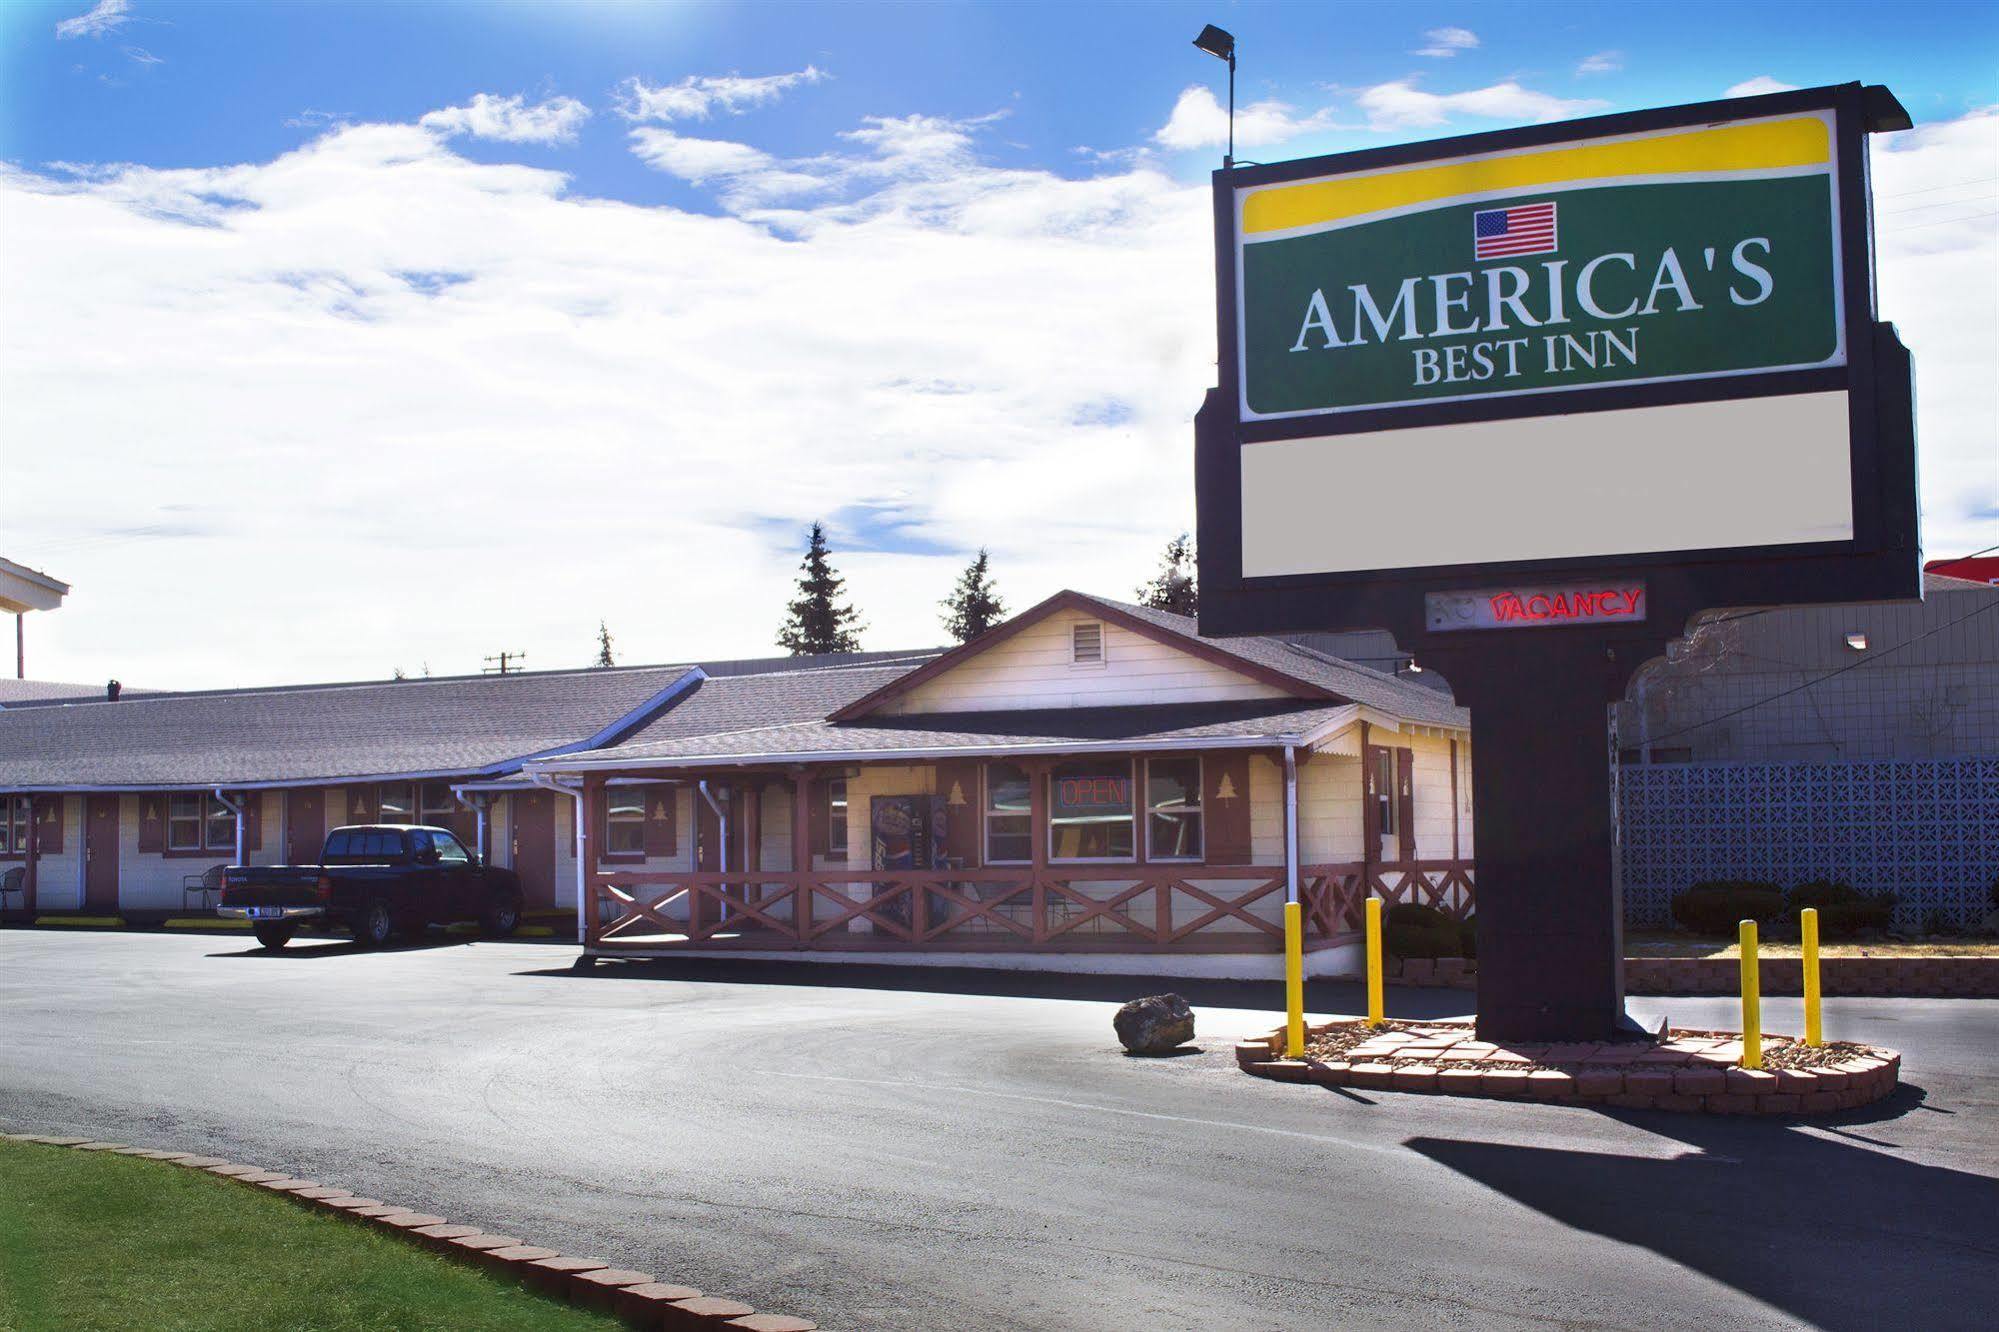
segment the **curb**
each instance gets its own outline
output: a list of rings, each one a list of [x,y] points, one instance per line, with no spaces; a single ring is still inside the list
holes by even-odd
[[[1235,1044],[1235,1054],[1241,1071],[1273,1081],[1514,1101],[1716,1114],[1795,1116],[1834,1113],[1887,1098],[1898,1087],[1901,1056],[1897,1051],[1869,1046],[1870,1054],[1813,1070],[1749,1070],[1720,1062],[1662,1064],[1652,1068],[1615,1067],[1585,1059],[1562,1068],[1534,1067],[1532,1060],[1515,1055],[1497,1060],[1498,1067],[1460,1067],[1425,1064],[1282,1058],[1286,1032],[1281,1028],[1268,1035]],[[1308,1034],[1319,1035],[1340,1024],[1311,1026]],[[1683,1036],[1730,1034],[1679,1032]]]
[[[570,1256],[473,1226],[449,1223],[443,1217],[355,1195],[350,1191],[217,1157],[134,1146],[79,1137],[5,1132],[0,1140],[109,1153],[159,1161],[271,1191],[309,1209],[345,1217],[398,1234],[419,1246],[574,1305],[616,1315],[629,1326],[649,1332],[706,1332],[730,1327],[756,1332],[816,1332],[818,1324],[805,1318],[757,1311],[741,1301],[705,1294],[697,1288],[661,1281],[650,1273],[615,1268],[601,1259]]]

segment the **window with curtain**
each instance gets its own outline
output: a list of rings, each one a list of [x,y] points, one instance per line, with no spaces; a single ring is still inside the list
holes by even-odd
[[[1152,860],[1200,860],[1203,852],[1202,771],[1200,758],[1194,757],[1153,758],[1147,761],[1147,801],[1148,857]]]
[[[211,793],[177,792],[168,795],[167,802],[166,848],[172,851],[233,851],[235,840],[235,813]]]
[[[1015,764],[996,762],[985,764],[984,789],[985,860],[987,864],[1026,863],[1032,860],[1031,797],[1030,777],[1024,769]]]
[[[1064,861],[1129,860],[1135,858],[1135,807],[1131,761],[1079,760],[1059,765],[1050,773],[1049,837],[1050,859]]]
[[[413,824],[419,822],[415,789],[411,783],[384,783],[378,787],[379,805],[377,821],[384,824]]]
[[[26,857],[29,826],[32,820],[32,797],[18,795],[0,796],[0,856]]]
[[[456,820],[467,812],[457,802],[447,782],[426,782],[421,785],[419,795],[419,822],[436,827],[457,828]]]
[[[614,786],[605,787],[606,804],[604,854],[624,856],[643,856],[646,809],[645,788],[637,786]]]

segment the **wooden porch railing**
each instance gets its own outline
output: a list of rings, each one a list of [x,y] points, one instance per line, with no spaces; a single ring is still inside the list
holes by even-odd
[[[755,949],[1001,951],[1276,951],[1282,948],[1283,867],[1137,866],[1067,866],[1037,875],[1027,867],[922,871],[855,870],[687,872],[602,869],[592,879],[588,944],[605,949],[714,948]],[[1361,929],[1365,890],[1392,902],[1418,901],[1463,918],[1473,910],[1473,871],[1467,860],[1376,864],[1311,865],[1299,870],[1308,947],[1325,947]]]

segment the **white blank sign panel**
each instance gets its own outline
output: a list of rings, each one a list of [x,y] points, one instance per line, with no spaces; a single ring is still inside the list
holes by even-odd
[[[1853,535],[1847,393],[1835,391],[1251,443],[1241,447],[1243,575],[1259,577],[1849,540]]]

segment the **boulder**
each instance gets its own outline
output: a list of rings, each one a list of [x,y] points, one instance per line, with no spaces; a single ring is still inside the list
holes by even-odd
[[[1193,1040],[1195,1033],[1194,1012],[1181,995],[1168,993],[1134,1000],[1121,1006],[1114,1019],[1114,1028],[1119,1039],[1129,1053],[1141,1055],[1163,1055]]]

